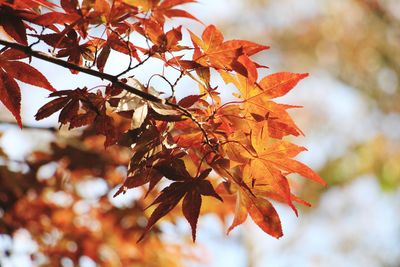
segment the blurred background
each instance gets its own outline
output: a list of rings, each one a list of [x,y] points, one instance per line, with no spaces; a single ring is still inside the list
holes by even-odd
[[[208,10],[206,17],[222,28],[227,38],[243,38],[272,46],[258,59],[271,68],[267,71],[309,72],[310,76],[288,95],[281,99],[281,103],[299,104],[305,107],[291,113],[306,136],[293,141],[305,145],[310,150],[301,154],[300,159],[311,165],[330,185],[325,188],[306,182],[300,191],[302,195],[313,204],[312,208],[303,209],[298,218],[287,208],[279,208],[285,233],[283,239],[275,240],[265,235],[251,222],[237,230],[239,246],[242,252],[229,254],[244,258],[225,263],[221,262],[227,257],[215,257],[220,266],[400,266],[400,38],[400,2],[395,0],[237,0],[233,1],[203,1],[202,8]],[[220,244],[218,251],[227,251],[225,244]]]
[[[210,215],[203,216],[199,223],[197,244],[191,250],[197,260],[185,262],[185,266],[273,267],[298,266],[400,266],[400,27],[400,1],[393,0],[200,0],[198,4],[190,5],[188,9],[202,21],[215,24],[221,29],[227,39],[248,39],[272,47],[261,54],[257,61],[270,67],[268,73],[283,71],[310,73],[310,77],[303,81],[288,95],[277,101],[305,107],[291,112],[299,127],[305,132],[305,136],[292,141],[308,148],[299,158],[318,172],[330,184],[325,188],[302,180],[297,189],[301,196],[313,204],[312,208],[302,209],[298,218],[288,208],[277,205],[285,235],[278,241],[266,235],[249,219],[243,226],[236,228],[228,237],[224,234],[226,227],[216,218]],[[11,157],[21,157],[33,148],[43,146],[40,141],[50,138],[41,133],[37,134],[35,145],[26,140],[25,133],[12,126],[2,126],[3,134],[0,141],[5,152]],[[23,232],[11,239],[7,236],[0,236],[0,266],[22,266],[21,255],[36,249],[34,244],[22,246],[17,243],[30,238],[28,233]],[[188,227],[184,221],[178,221],[177,226],[167,223],[162,224],[165,239],[171,240],[188,233]],[[38,104],[33,105],[31,100],[24,100],[24,112],[27,122],[33,123],[33,114],[45,101],[46,92],[38,92]],[[82,260],[81,266],[96,266],[88,258]],[[14,250],[16,259],[9,258],[4,251]],[[201,25],[194,24],[192,28],[201,30]],[[51,68],[47,65],[43,68],[51,73]],[[59,86],[64,84],[60,74]],[[129,193],[124,201],[129,201]]]

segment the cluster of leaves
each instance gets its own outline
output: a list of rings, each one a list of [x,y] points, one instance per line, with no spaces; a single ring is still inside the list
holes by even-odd
[[[252,36],[254,38],[264,38],[267,34],[280,48],[280,63],[283,68],[299,69],[307,66],[311,69],[323,69],[328,75],[336,79],[335,85],[354,96],[353,100],[362,111],[368,114],[372,102],[377,116],[366,116],[362,127],[369,125],[389,125],[380,127],[375,127],[360,139],[345,131],[345,127],[335,122],[335,115],[325,111],[327,106],[316,103],[314,108],[310,107],[311,114],[319,114],[312,120],[307,120],[307,127],[312,131],[324,132],[338,142],[344,138],[347,142],[345,152],[333,157],[331,151],[326,151],[327,162],[321,168],[320,173],[330,185],[347,183],[365,174],[373,173],[384,190],[396,190],[400,182],[399,170],[394,167],[398,160],[399,140],[392,137],[392,132],[384,129],[392,129],[399,123],[392,119],[398,117],[400,112],[398,105],[400,98],[400,43],[397,38],[400,34],[400,17],[395,14],[393,1],[350,0],[345,3],[330,0],[312,14],[297,17],[285,26],[273,26]],[[227,30],[237,32],[246,31],[244,21],[258,21],[257,11],[273,9],[274,1],[258,1],[258,5],[249,5],[247,1],[241,2],[250,9],[238,20],[233,16],[231,22],[226,23]],[[317,196],[324,191],[320,186],[306,188],[305,194]],[[350,124],[358,118],[356,113],[351,113],[345,123]],[[281,13],[274,15],[278,17],[288,15],[284,6]],[[328,97],[327,103],[334,105],[336,98]],[[294,25],[304,25],[303,30],[299,32]],[[339,90],[332,88],[333,96]],[[348,19],[342,20],[345,12]],[[348,105],[356,105],[349,101]]]
[[[52,143],[48,152],[35,152],[27,158],[26,162],[14,162],[0,151],[1,162],[14,164],[13,172],[5,165],[0,165],[0,207],[4,215],[0,217],[0,233],[12,235],[21,229],[27,229],[40,249],[30,256],[36,266],[61,266],[66,258],[77,267],[82,256],[88,256],[100,266],[182,266],[182,261],[195,257],[184,251],[179,244],[167,242],[154,235],[138,247],[135,243],[145,229],[145,223],[149,216],[142,212],[147,203],[141,198],[127,205],[115,205],[107,192],[117,186],[125,174],[117,169],[129,159],[129,153],[125,153],[116,147],[107,150],[94,148],[102,146],[103,139],[86,132],[86,139],[70,139],[67,144],[62,142]],[[88,186],[99,188],[99,184],[105,186],[105,190],[90,194],[84,188]],[[5,253],[13,258],[15,252],[11,250]],[[157,227],[154,232],[161,232]]]
[[[153,210],[139,239],[143,239],[159,220],[181,205],[184,216],[191,225],[193,241],[196,237],[196,227],[203,201],[209,197],[229,203],[236,203],[235,216],[229,231],[244,221],[249,214],[256,224],[267,233],[277,238],[283,236],[280,219],[270,201],[275,200],[287,204],[298,214],[294,203],[309,205],[291,192],[287,175],[295,173],[324,185],[323,180],[309,168],[293,158],[305,149],[282,139],[289,135],[298,136],[302,134],[289,115],[288,109],[298,107],[276,103],[274,99],[286,94],[308,74],[276,73],[259,79],[258,70],[265,67],[255,62],[251,57],[269,47],[243,40],[225,40],[221,32],[213,25],[207,26],[200,36],[180,26],[169,30],[165,20],[177,17],[198,21],[195,17],[178,7],[196,0],[98,0],[70,1],[62,0],[57,4],[42,0],[16,1],[0,0],[0,23],[6,34],[17,43],[0,40],[4,46],[0,59],[0,99],[16,118],[20,126],[20,90],[14,79],[47,89],[54,90],[41,73],[18,60],[29,57],[37,57],[70,69],[73,74],[83,72],[110,82],[96,91],[85,87],[67,90],[60,90],[50,94],[54,99],[39,109],[35,119],[43,119],[60,110],[59,123],[72,129],[85,126],[82,138],[95,134],[104,136],[106,149],[129,150],[127,177],[114,196],[124,193],[130,189],[140,187],[146,190],[143,198],[153,196],[154,200],[149,205]],[[161,73],[153,73],[164,79],[170,87],[172,95],[162,98],[162,90],[132,78],[133,72],[151,58],[162,61],[165,67],[176,71],[180,76],[174,81],[170,81]],[[104,72],[111,53],[122,53],[129,57],[129,66],[117,76]],[[182,77],[188,77],[198,85],[198,94],[187,96],[179,100],[174,95]],[[220,97],[221,90],[228,90],[228,84],[233,84],[238,90],[235,101],[225,102]],[[48,46],[52,55],[32,50],[39,41]],[[211,78],[212,71],[221,76],[225,84],[215,84]],[[131,36],[139,36],[147,42],[147,47],[139,46]],[[183,43],[184,33],[190,37],[191,44]],[[28,35],[37,41],[28,46]],[[26,76],[22,76],[18,71],[23,69]]]

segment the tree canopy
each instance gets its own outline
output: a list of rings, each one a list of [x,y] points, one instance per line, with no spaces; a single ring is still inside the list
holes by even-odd
[[[44,0],[0,0],[0,25],[3,30],[0,41],[0,100],[13,116],[20,127],[24,128],[21,110],[21,97],[20,82],[50,91],[50,100],[36,112],[35,120],[42,120],[58,112],[58,121],[61,128],[67,128],[74,134],[60,137],[57,129],[48,128],[56,137],[48,150],[34,152],[13,171],[7,164],[13,161],[1,152],[5,164],[0,167],[1,203],[0,232],[11,234],[19,228],[27,229],[51,264],[58,264],[61,258],[67,257],[75,262],[84,254],[103,266],[115,266],[118,261],[124,266],[137,262],[151,266],[176,264],[182,252],[159,237],[157,223],[163,217],[172,221],[183,214],[192,229],[192,240],[196,240],[196,228],[200,213],[215,213],[223,220],[234,211],[234,218],[227,232],[243,223],[249,215],[264,232],[276,238],[283,236],[280,219],[271,201],[287,204],[297,214],[296,204],[311,205],[295,195],[288,177],[293,173],[324,185],[323,179],[307,166],[294,158],[306,149],[291,142],[287,137],[303,135],[287,110],[300,107],[275,102],[277,98],[286,94],[309,75],[285,72],[259,76],[260,69],[268,68],[254,61],[254,56],[269,47],[245,40],[226,40],[214,24],[206,26],[182,6],[196,0],[74,0],[55,2]],[[30,64],[33,57],[68,69],[74,74],[85,73],[100,83],[90,88],[84,82],[77,88],[53,88],[51,78]],[[141,194],[130,207],[116,207],[105,193],[90,203],[81,186],[98,179],[109,189],[117,187],[114,197],[121,198],[129,190],[138,190]],[[152,60],[162,61],[163,71],[151,73],[149,80],[140,80],[134,75]],[[123,54],[129,60],[120,73],[108,72],[108,61],[116,54]],[[170,21],[185,21],[181,19],[197,21],[203,28],[200,35],[182,25],[171,26]],[[184,77],[196,84],[196,89],[179,87]],[[54,169],[48,178],[41,177],[44,169]],[[153,86],[152,79],[162,80],[162,85]],[[227,92],[233,95],[230,100],[223,99]],[[174,72],[174,78],[166,75],[167,71]]]

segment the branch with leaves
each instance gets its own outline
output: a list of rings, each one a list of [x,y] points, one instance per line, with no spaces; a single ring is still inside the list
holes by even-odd
[[[16,80],[52,91],[50,95],[53,99],[38,110],[35,118],[40,121],[59,111],[59,124],[83,129],[82,140],[94,135],[103,136],[106,149],[129,150],[127,177],[113,197],[134,188],[144,188],[146,196],[156,196],[149,205],[153,210],[139,239],[142,240],[158,221],[179,206],[192,229],[192,239],[196,239],[196,229],[204,198],[209,197],[226,202],[217,205],[236,206],[234,220],[228,231],[244,222],[249,214],[262,230],[277,238],[283,236],[280,220],[270,200],[286,203],[297,213],[295,203],[310,205],[291,193],[288,175],[295,173],[322,184],[323,180],[307,166],[294,159],[304,148],[284,140],[287,135],[298,136],[303,134],[290,117],[288,110],[296,106],[275,103],[275,98],[285,95],[308,74],[277,73],[258,79],[258,69],[266,67],[254,61],[251,57],[269,47],[243,40],[225,40],[221,32],[213,25],[206,26],[200,36],[182,26],[169,28],[165,21],[178,17],[198,21],[194,16],[178,6],[195,0],[117,0],[61,1],[57,4],[44,0],[13,1],[0,0],[0,25],[10,40],[0,40],[0,99],[21,126],[21,92]],[[83,73],[110,82],[96,87],[97,91],[86,87],[56,90],[42,73],[23,61],[31,56],[68,69],[74,74]],[[154,73],[151,77],[159,76],[171,87],[171,96],[164,98],[160,90],[149,85],[151,78],[147,83],[131,77],[138,67],[149,63],[150,59],[161,60],[165,68],[177,71],[180,76],[172,82],[162,73]],[[129,66],[116,76],[104,71],[109,59],[115,53],[121,53],[129,58]],[[182,77],[188,77],[198,85],[198,94],[188,95],[179,100],[174,96]],[[229,83],[237,88],[236,101],[224,102],[220,95],[222,90],[227,90]],[[51,54],[33,49],[40,43],[47,46]],[[223,78],[224,84],[217,84],[211,78],[213,72]],[[190,36],[191,44],[183,43],[183,34]],[[138,37],[145,41],[148,47],[140,47]],[[169,185],[164,187],[161,181],[169,181]],[[31,38],[36,40],[29,44]]]

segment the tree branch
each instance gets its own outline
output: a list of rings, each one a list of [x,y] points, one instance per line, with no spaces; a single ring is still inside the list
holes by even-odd
[[[24,124],[22,125],[22,129],[35,130],[40,130],[53,132],[57,132],[59,130],[55,127],[51,127],[41,126],[28,125]],[[14,126],[19,128],[19,124],[18,124],[14,121],[0,121],[0,125],[2,126],[7,125]]]
[[[25,46],[14,42],[10,42],[5,40],[0,39],[0,44],[5,46],[11,48],[21,51],[30,56],[61,66],[65,68],[71,69],[105,80],[109,81],[115,85],[146,100],[157,103],[163,103],[175,107],[175,105],[171,103],[167,103],[164,99],[162,99],[133,87],[120,81],[117,76],[112,75],[107,73],[103,73],[86,67],[76,65],[58,58],[52,57],[45,53],[38,51],[32,50],[29,46]]]

